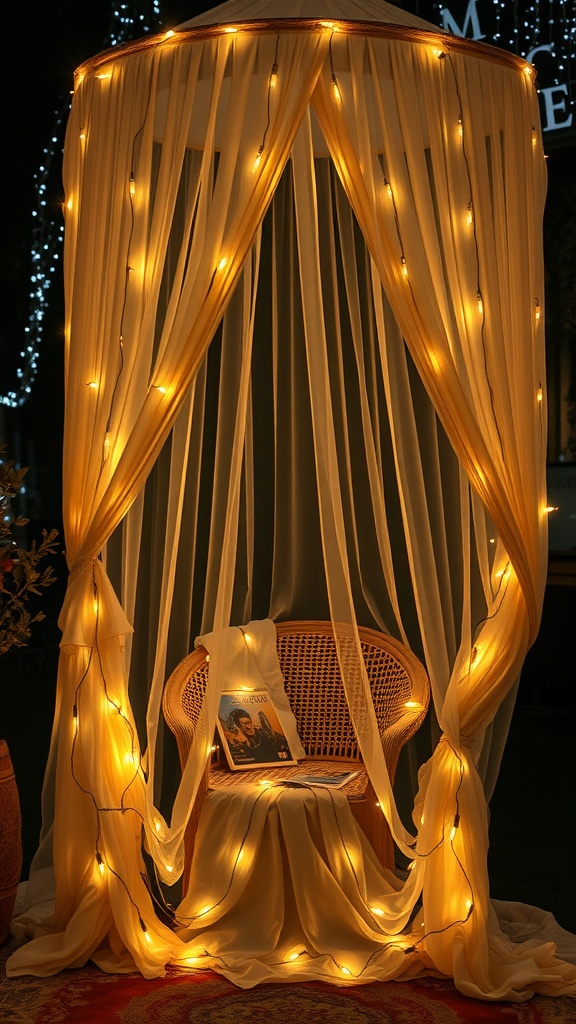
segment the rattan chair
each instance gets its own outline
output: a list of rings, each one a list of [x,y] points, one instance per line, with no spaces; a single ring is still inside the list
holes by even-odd
[[[326,622],[292,621],[276,624],[278,656],[289,701],[297,722],[298,732],[307,756],[298,766],[260,769],[232,772],[221,758],[218,742],[208,762],[203,782],[198,793],[186,833],[183,884],[187,887],[196,831],[201,808],[207,789],[255,782],[281,775],[283,779],[296,777],[300,773],[330,774],[347,766],[359,773],[343,787],[355,818],[369,840],[383,867],[393,868],[394,858],[391,837],[360,756],[345,697],[331,624]],[[420,726],[429,705],[430,688],[426,671],[418,659],[397,640],[372,629],[360,628],[359,633],[387,767],[392,781],[401,748]],[[199,647],[180,663],[167,681],[163,697],[164,717],[177,742],[181,768],[186,764],[207,683],[209,667],[204,647]]]

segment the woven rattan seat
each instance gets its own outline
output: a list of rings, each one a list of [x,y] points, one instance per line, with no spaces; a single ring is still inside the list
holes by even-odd
[[[218,744],[207,765],[204,781],[197,796],[186,833],[184,883],[187,884],[199,814],[207,788],[243,785],[277,777],[292,779],[303,773],[326,774],[348,767],[358,773],[344,788],[354,815],[373,847],[383,866],[393,868],[393,847],[387,824],[379,808],[368,776],[362,762],[347,706],[331,623],[308,621],[276,623],[277,650],[285,687],[297,724],[298,732],[307,756],[296,766],[231,772],[220,758]],[[421,724],[428,707],[430,690],[427,674],[418,659],[397,640],[372,629],[360,628],[359,633],[377,721],[390,778],[393,780],[400,750]],[[186,764],[207,684],[209,667],[205,649],[200,646],[180,663],[169,678],[163,695],[163,708],[166,721],[177,740],[181,769]]]

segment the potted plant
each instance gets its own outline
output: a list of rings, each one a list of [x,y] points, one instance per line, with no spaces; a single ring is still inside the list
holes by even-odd
[[[28,520],[12,512],[12,502],[23,486],[28,467],[16,468],[14,462],[6,459],[6,446],[0,444],[0,657],[12,648],[26,646],[30,639],[33,624],[45,618],[41,609],[34,612],[29,607],[30,598],[41,595],[42,591],[56,580],[52,567],[40,565],[48,558],[56,553],[58,530],[43,531],[40,543],[33,541],[28,548],[18,543],[17,535],[27,524]],[[8,746],[5,740],[0,739],[0,946],[7,941],[22,864],[21,818],[18,792]]]

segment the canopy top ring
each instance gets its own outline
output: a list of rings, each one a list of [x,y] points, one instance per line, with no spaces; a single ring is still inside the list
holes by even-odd
[[[86,61],[75,72],[76,77],[83,76],[115,58],[125,57],[137,52],[162,45],[183,45],[223,35],[310,32],[329,32],[335,35],[355,35],[389,39],[421,46],[435,47],[444,52],[477,58],[523,71],[535,83],[536,75],[535,68],[521,57],[494,46],[449,33],[443,30],[429,31],[402,25],[364,21],[330,21],[318,19],[282,18],[283,19],[258,20],[201,26],[193,29],[173,30],[125,43],[119,46],[102,51]]]

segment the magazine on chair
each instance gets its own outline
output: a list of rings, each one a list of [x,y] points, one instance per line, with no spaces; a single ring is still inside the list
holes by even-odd
[[[230,770],[238,771],[262,767],[281,767],[298,763],[293,756],[270,695],[266,689],[257,689],[251,690],[237,689],[222,692],[218,715],[218,731]]]

